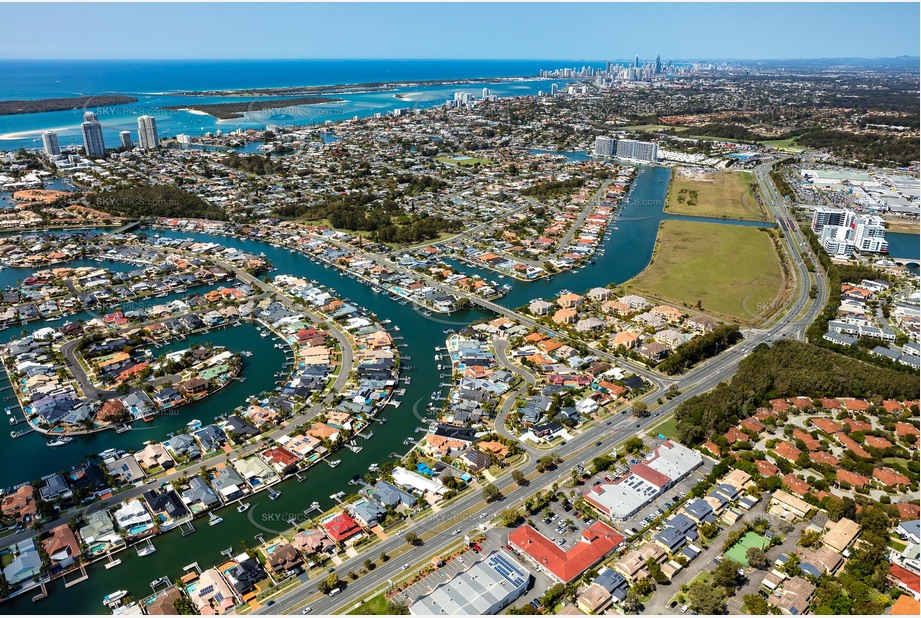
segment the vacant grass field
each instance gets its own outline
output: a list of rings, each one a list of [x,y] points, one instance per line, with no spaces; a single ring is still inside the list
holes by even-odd
[[[798,146],[795,137],[781,140],[769,140],[758,142],[763,146],[773,148],[779,150],[797,153],[803,152],[805,148]]]
[[[640,294],[646,294],[679,305],[696,306],[699,300],[703,311],[719,314],[726,318],[749,322],[773,303],[783,289],[784,282],[780,258],[776,253],[769,233],[751,226],[672,220],[662,222],[652,264],[625,286]]]
[[[359,607],[355,608],[348,612],[348,615],[384,615],[388,614],[388,610],[387,601],[383,592],[362,603]]]
[[[619,130],[632,131],[641,131],[650,132],[669,131],[679,133],[687,131],[687,127],[676,126],[660,124],[645,124],[643,125],[634,125],[618,127]]]
[[[480,165],[487,165],[491,162],[487,159],[483,158],[460,156],[455,156],[451,157],[445,156],[440,157],[436,157],[435,161],[451,165],[469,166]]]
[[[668,213],[696,216],[729,218],[755,220],[766,220],[766,215],[757,203],[753,194],[753,179],[750,173],[723,172],[705,175],[695,178],[675,174],[672,178],[665,209]]]

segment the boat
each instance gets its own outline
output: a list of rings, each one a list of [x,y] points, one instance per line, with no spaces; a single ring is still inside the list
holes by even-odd
[[[331,468],[333,468],[337,466],[341,463],[341,460],[335,460],[333,461],[329,461],[328,463]]]
[[[251,504],[249,503],[240,503],[237,507],[237,511],[238,513],[242,513],[246,511],[250,508]]]
[[[12,417],[12,415],[9,419],[9,423],[10,425],[14,425],[18,423],[18,421],[16,417]]]
[[[129,431],[131,428],[130,426],[126,424],[122,424],[116,428],[116,433],[119,434]]]
[[[63,436],[47,442],[47,446],[52,447],[58,447],[63,446],[72,442],[73,438],[67,436]]]
[[[106,605],[113,603],[127,596],[128,592],[125,590],[119,590],[115,592],[105,595],[103,602]]]
[[[273,500],[277,499],[281,494],[282,493],[273,489],[269,489],[269,497],[272,501]]]
[[[219,516],[213,513],[209,513],[209,526],[213,526],[222,523],[223,519]]]
[[[12,413],[12,411],[10,407],[5,408],[6,415],[11,415]]]
[[[137,548],[137,555],[140,557],[148,556],[156,552],[156,548],[150,540],[148,539],[146,546]]]

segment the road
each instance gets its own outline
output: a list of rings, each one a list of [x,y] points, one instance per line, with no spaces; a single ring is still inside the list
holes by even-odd
[[[613,181],[607,179],[600,187],[592,197],[588,201],[585,206],[580,212],[576,220],[569,227],[566,233],[561,239],[556,250],[553,255],[554,260],[559,258],[568,248],[572,239],[577,231],[581,229],[589,213],[593,211],[595,206],[601,199],[607,189]]]
[[[521,376],[525,382],[514,391],[508,394],[495,418],[494,424],[496,432],[505,438],[516,441],[527,451],[533,454],[537,450],[527,442],[521,441],[509,431],[506,425],[506,418],[519,397],[527,393],[528,389],[536,384],[536,377],[529,371],[520,366],[513,363],[508,359],[506,352],[509,346],[509,341],[505,339],[494,339],[493,344],[497,361],[501,366]]]
[[[558,469],[540,476],[540,481],[524,487],[517,486],[508,474],[501,477],[494,483],[504,494],[502,501],[484,505],[479,491],[470,492],[438,513],[413,523],[407,528],[424,540],[424,544],[410,549],[407,553],[382,565],[334,597],[319,597],[315,584],[309,583],[279,596],[271,608],[261,607],[258,613],[294,613],[309,603],[314,613],[330,614],[341,608],[349,608],[369,596],[371,591],[401,576],[403,561],[416,566],[458,540],[451,532],[459,526],[464,533],[474,529],[481,520],[463,515],[478,505],[476,512],[490,519],[506,508],[518,505],[526,498],[556,482],[563,482],[578,465],[610,450],[632,436],[645,434],[646,429],[673,413],[680,404],[713,388],[736,371],[738,365],[754,347],[778,337],[803,338],[806,330],[824,306],[828,291],[821,272],[816,270],[817,298],[810,299],[810,277],[801,253],[809,255],[811,251],[796,225],[791,229],[780,226],[798,284],[796,298],[770,328],[751,332],[750,336],[732,349],[674,381],[656,376],[658,385],[670,381],[682,391],[678,396],[665,402],[649,418],[637,419],[627,416],[617,422],[609,421],[596,432],[582,432],[555,451],[565,459]],[[769,163],[755,169],[766,202],[778,219],[790,217],[785,205],[768,178]],[[334,570],[341,580],[347,572],[361,570],[365,556],[361,554],[345,561]],[[400,536],[394,536],[374,547],[374,551],[394,552],[406,544]],[[477,299],[477,303],[525,323],[535,322],[498,305]],[[535,471],[537,463],[533,458],[519,469],[527,476]],[[642,398],[648,402],[656,396],[653,392]]]

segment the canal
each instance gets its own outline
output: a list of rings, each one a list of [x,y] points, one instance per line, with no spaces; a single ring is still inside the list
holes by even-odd
[[[316,500],[324,510],[335,505],[330,495],[338,491],[351,491],[348,481],[354,476],[364,474],[372,463],[384,462],[390,452],[405,453],[404,438],[417,435],[415,429],[426,425],[421,414],[442,380],[432,358],[435,346],[444,346],[445,331],[490,315],[481,311],[466,311],[447,316],[424,317],[409,305],[402,305],[331,268],[324,268],[301,255],[260,242],[216,235],[156,230],[162,236],[212,242],[256,253],[264,252],[278,271],[312,279],[335,290],[339,295],[377,314],[379,320],[391,320],[390,327],[401,327],[394,335],[404,337],[404,365],[415,366],[399,407],[386,406],[381,416],[387,422],[372,424],[373,438],[358,442],[365,448],[357,454],[344,449],[335,455],[343,463],[334,469],[321,462],[305,475],[305,481],[288,480],[277,486],[282,496],[271,502],[265,492],[251,499],[254,506],[245,513],[223,509],[224,523],[209,528],[204,520],[196,520],[196,533],[183,537],[175,531],[154,539],[157,553],[139,559],[132,550],[120,553],[124,564],[107,571],[97,564],[89,568],[90,580],[68,589],[58,580],[50,586],[50,597],[34,605],[29,594],[7,603],[5,613],[100,613],[103,595],[124,588],[137,598],[150,594],[149,581],[164,575],[176,579],[184,566],[197,561],[204,569],[218,562],[228,545],[239,551],[242,543],[257,545],[255,535],[262,534],[267,539],[289,527],[287,520],[301,515]],[[660,220],[670,172],[663,168],[642,167],[608,239],[603,242],[604,256],[596,255],[596,264],[540,282],[524,283],[504,278],[513,287],[501,304],[517,307],[538,296],[550,297],[562,289],[577,291],[624,281],[640,272],[650,261]],[[243,373],[248,378],[193,406],[181,408],[178,416],[152,422],[150,431],[119,434],[107,431],[85,442],[79,441],[68,447],[71,457],[56,463],[56,469],[67,469],[83,454],[117,446],[124,448],[145,439],[163,440],[167,433],[195,418],[205,421],[243,404],[245,397],[271,388],[283,354],[271,344],[271,339],[260,338],[251,327],[242,326],[205,335],[201,338],[236,351],[254,351]],[[20,457],[46,458],[49,450],[38,443],[24,443]],[[488,279],[496,279],[496,273],[483,272]],[[140,441],[135,433],[148,434]]]

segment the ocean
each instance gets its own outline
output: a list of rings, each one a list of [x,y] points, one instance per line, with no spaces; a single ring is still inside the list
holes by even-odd
[[[599,62],[551,60],[267,60],[22,61],[0,60],[0,100],[27,100],[117,93],[137,97],[137,103],[93,109],[103,126],[106,145],[116,147],[120,130],[129,130],[136,136],[138,115],[156,116],[159,135],[168,137],[181,133],[199,135],[209,131],[261,128],[268,124],[310,124],[387,112],[398,108],[429,107],[443,103],[457,90],[466,90],[479,96],[485,86],[499,96],[516,96],[548,91],[551,82],[563,86],[566,80],[538,80],[540,69],[583,65],[604,66]],[[387,91],[337,95],[343,102],[255,113],[246,119],[218,121],[212,117],[179,110],[163,110],[163,106],[187,105],[240,100],[215,97],[182,97],[173,93],[231,89],[245,89],[436,80],[453,80],[482,78],[481,82],[459,86],[417,86]],[[40,147],[42,130],[57,130],[62,147],[81,144],[80,126],[84,109],[67,111],[0,116],[0,151]],[[497,77],[530,77],[524,82],[496,83]]]

